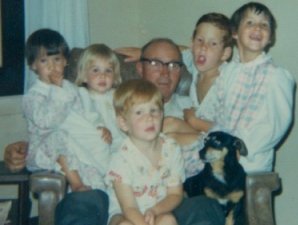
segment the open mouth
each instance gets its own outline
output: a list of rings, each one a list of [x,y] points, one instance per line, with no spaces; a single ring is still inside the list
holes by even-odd
[[[99,82],[98,85],[100,87],[105,87],[106,85],[106,83],[104,82]]]
[[[251,40],[259,42],[263,39],[262,38],[260,35],[251,35],[250,38]]]
[[[206,60],[206,57],[201,55],[201,56],[198,57],[196,61],[198,65],[202,65],[205,64]]]
[[[146,132],[151,132],[155,131],[155,127],[153,126],[151,126],[145,129]]]

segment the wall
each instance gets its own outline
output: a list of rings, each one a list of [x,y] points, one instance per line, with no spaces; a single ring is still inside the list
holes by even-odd
[[[91,43],[100,42],[105,43],[114,48],[122,46],[140,46],[153,37],[162,36],[171,37],[178,43],[188,45],[190,42],[190,37],[196,21],[202,14],[213,11],[218,11],[230,15],[238,7],[246,1],[242,0],[189,0],[185,1],[175,0],[127,0],[123,1],[117,0],[88,0],[89,4]],[[298,218],[297,212],[298,198],[297,192],[298,188],[296,170],[296,165],[298,165],[298,151],[295,150],[298,145],[298,125],[295,123],[289,136],[278,151],[275,170],[279,173],[282,180],[282,191],[275,199],[276,218],[278,225],[286,224],[291,225],[296,225]],[[272,10],[278,22],[277,38],[277,42],[271,53],[277,63],[289,69],[297,79],[298,66],[297,61],[298,43],[295,39],[298,35],[298,30],[294,28],[294,21],[298,21],[298,14],[295,12],[298,6],[298,2],[290,0],[284,0],[282,5],[279,0],[266,0],[263,1]],[[2,159],[4,146],[18,140],[26,139],[25,123],[22,117],[20,108],[21,100],[21,96],[11,96],[7,97],[0,97],[0,159]],[[0,189],[0,195],[6,196],[6,192]],[[297,117],[297,109],[295,114]]]
[[[104,43],[112,47],[131,45],[132,43],[140,45],[139,41],[139,37],[142,33],[143,28],[139,24],[140,17],[139,5],[141,1],[137,0],[127,0],[123,1],[113,0],[88,0],[89,5],[90,25],[90,31],[91,43]]]
[[[23,118],[21,111],[21,96],[10,96],[6,97],[0,97],[0,149],[2,150],[9,143],[10,143],[21,140],[25,140],[27,139],[26,130],[26,124]],[[0,159],[4,158],[3,157],[2,151],[0,151]]]
[[[234,10],[247,1],[243,0],[189,0],[185,1],[175,0],[152,0],[148,1],[144,0],[129,0],[125,1],[113,0],[106,1],[104,0],[89,0],[90,6],[90,14],[91,42],[105,42],[112,47],[127,46],[141,46],[151,38],[161,36],[170,37],[178,43],[188,45],[195,24],[198,18],[203,14],[209,12],[216,11],[224,13],[230,16]],[[298,151],[296,151],[298,144],[298,125],[294,124],[292,131],[285,142],[277,152],[276,166],[275,169],[280,175],[282,179],[282,191],[275,199],[276,219],[278,224],[296,225],[298,218],[297,212],[298,198],[297,192],[298,188],[297,179]],[[282,3],[278,0],[263,0],[262,2],[268,6],[276,17],[278,23],[277,36],[277,42],[270,52],[277,63],[290,70],[297,80],[298,63],[297,65],[298,40],[297,42],[298,30],[295,28],[294,21],[298,21],[298,15],[296,11],[298,6],[298,2],[290,0],[284,0]],[[99,10],[101,13],[94,13]],[[106,24],[103,20],[108,20]],[[297,109],[295,114],[297,118]]]

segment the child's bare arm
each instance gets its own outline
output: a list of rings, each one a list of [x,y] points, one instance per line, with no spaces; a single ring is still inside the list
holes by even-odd
[[[141,225],[148,225],[145,221],[145,219],[143,215],[140,211],[136,202],[135,197],[134,197],[132,188],[128,185],[120,182],[114,181],[113,184],[114,189],[118,200],[125,218],[130,221],[134,224]]]
[[[175,209],[181,202],[183,198],[183,190],[182,183],[181,185],[174,187],[169,187],[167,190],[167,196],[161,201],[153,207],[148,210],[152,210],[156,216],[157,216],[161,214],[168,213]]]
[[[197,117],[196,116],[194,110],[195,109],[185,109],[184,112],[184,118],[186,122],[187,123],[194,129],[198,132],[202,131],[207,132],[213,125],[214,124],[210,121],[204,120]]]
[[[197,131],[188,124],[188,123],[181,119],[175,117],[169,116],[167,117],[165,117],[163,121],[163,126],[162,131],[165,133],[197,133]]]
[[[169,136],[174,139],[179,145],[183,146],[188,145],[195,142],[198,138],[200,134],[200,132],[196,130],[192,127],[185,121],[181,119],[173,117],[166,117],[163,122],[163,127],[162,131],[168,136]]]

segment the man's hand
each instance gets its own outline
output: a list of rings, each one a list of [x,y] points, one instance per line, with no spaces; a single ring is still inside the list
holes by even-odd
[[[16,172],[22,170],[26,165],[26,158],[28,146],[28,142],[22,141],[20,141],[7,145],[4,151],[4,160],[6,165],[11,171]]]
[[[124,61],[127,62],[135,62],[139,60],[141,55],[141,51],[140,48],[134,47],[121,47],[123,48],[118,48],[114,49],[115,52],[119,54],[124,55],[125,57]]]
[[[50,74],[49,79],[51,84],[56,85],[60,87],[62,87],[63,77],[64,76],[59,73],[54,72]]]

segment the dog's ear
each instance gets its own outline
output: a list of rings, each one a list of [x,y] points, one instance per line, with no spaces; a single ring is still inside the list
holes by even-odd
[[[236,149],[237,150],[238,150],[241,156],[247,156],[248,152],[248,151],[244,142],[244,141],[238,138],[235,138],[235,140],[233,144],[233,145]]]

